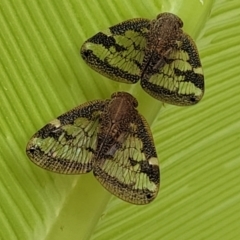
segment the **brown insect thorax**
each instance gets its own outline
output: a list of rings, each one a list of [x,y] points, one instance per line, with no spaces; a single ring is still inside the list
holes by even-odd
[[[136,99],[129,94],[124,92],[113,93],[110,103],[105,107],[104,111],[101,116],[100,129],[98,135],[98,143],[97,152],[101,151],[100,152],[104,154],[114,155],[115,151],[117,150],[117,146],[120,146],[125,140],[127,133],[129,133],[129,123],[134,121],[138,111],[134,108],[138,105]]]
[[[181,19],[175,15],[170,13],[162,13],[157,16],[157,19],[152,21],[147,38],[147,42],[141,72],[141,77],[142,79],[144,74],[146,78],[149,78],[152,74],[156,72],[165,65],[166,61],[171,53],[173,49],[177,49],[180,47],[181,39],[183,33],[181,27],[184,25]]]
[[[159,55],[160,54],[164,56],[168,50],[175,47],[176,45],[176,41],[180,40],[182,35],[182,29],[183,23],[181,19],[175,15],[170,13],[163,13],[158,15],[156,20],[153,20],[151,25],[147,42],[146,51],[157,51]]]

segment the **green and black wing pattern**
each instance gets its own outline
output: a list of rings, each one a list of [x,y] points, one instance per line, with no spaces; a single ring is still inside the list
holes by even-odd
[[[107,77],[116,81],[127,83],[135,83],[140,80],[142,88],[152,96],[161,101],[172,104],[182,106],[194,105],[200,101],[204,93],[204,77],[202,67],[196,46],[192,38],[182,31],[183,21],[175,15],[170,13],[163,13],[158,15],[156,19],[152,20],[144,19],[134,19],[126,21],[111,27],[105,31],[98,33],[84,43],[81,49],[81,54],[86,63],[95,70]]]
[[[105,31],[98,33],[84,43],[81,49],[81,54],[82,58],[86,61],[88,65],[98,72],[105,76],[117,81],[128,83],[136,83],[140,78],[141,70],[141,66],[143,61],[145,48],[146,44],[146,38],[148,31],[150,27],[150,20],[146,19],[134,19],[132,20],[126,21],[111,27]]]
[[[128,202],[136,204],[147,204],[156,198],[159,189],[160,179],[160,174],[158,160],[152,136],[148,125],[141,115],[137,115],[134,121],[127,124],[130,126],[127,132],[122,132],[118,139],[101,158],[100,161],[97,161],[93,171],[95,176],[105,188],[118,197]]]
[[[191,38],[187,34],[183,33],[182,35],[180,48],[173,49],[168,55],[162,58],[160,55],[156,55],[142,72],[141,81],[141,85],[144,90],[148,93],[155,98],[167,103],[175,105],[185,106],[189,105],[193,105],[199,102],[203,96],[204,90],[204,77],[202,69],[201,64],[195,44]],[[162,67],[156,67],[162,60]]]
[[[99,126],[99,119],[104,108],[108,101],[93,101],[79,106],[55,119],[41,129],[35,134],[33,136],[28,143],[26,152],[31,161],[43,168],[54,172],[68,174],[73,174],[86,173],[92,170],[94,157],[97,145],[97,134]]]

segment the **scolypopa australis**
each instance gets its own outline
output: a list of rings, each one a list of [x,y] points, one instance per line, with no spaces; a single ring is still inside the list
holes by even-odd
[[[135,204],[146,204],[152,201],[157,196],[160,180],[160,174],[157,156],[151,132],[147,123],[143,116],[139,114],[136,108],[138,103],[133,96],[125,92],[118,92],[111,95],[111,99],[90,101],[75,108],[55,119],[38,131],[30,140],[27,145],[26,152],[31,161],[43,168],[54,172],[66,174],[78,174],[90,172],[92,170],[94,175],[98,180],[109,192],[126,201]]]
[[[98,33],[86,41],[81,48],[81,55],[88,65],[98,72],[116,81],[127,83],[137,83],[140,79],[142,88],[153,97],[161,101],[172,104],[182,106],[194,105],[200,101],[204,92],[204,78],[201,64],[196,45],[190,36],[182,31],[183,23],[179,17],[171,13],[160,13],[155,20],[141,19],[143,18],[128,20],[111,27],[105,31]]]

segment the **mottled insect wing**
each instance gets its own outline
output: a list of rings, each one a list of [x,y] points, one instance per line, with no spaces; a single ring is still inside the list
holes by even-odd
[[[88,65],[100,73],[114,80],[127,83],[135,83],[141,79],[141,86],[145,91],[158,100],[168,103],[181,106],[193,105],[199,102],[203,96],[204,92],[204,79],[202,67],[196,46],[193,40],[185,33],[182,30],[183,23],[180,18],[171,13],[162,13],[157,16],[157,19],[151,21],[147,19],[135,19],[129,20],[111,27],[106,31],[98,33],[84,43],[81,49],[81,55]]]
[[[151,21],[147,19],[132,19],[113,26],[106,30],[98,33],[89,39],[82,45],[80,53],[82,57],[89,66],[98,72],[105,76],[117,81],[128,83],[135,83],[140,80],[141,67],[144,56],[144,52],[146,44],[146,38]]]
[[[145,47],[145,51],[141,73],[141,85],[145,91],[149,93],[152,96],[164,102],[176,105],[193,105],[200,101],[203,95],[204,89],[204,78],[200,60],[196,46],[193,40],[186,34],[182,30],[183,23],[180,18],[173,14],[167,13],[158,15],[157,19],[152,21],[148,36],[147,37],[147,46]]]
[[[128,202],[136,204],[145,204],[149,203],[156,198],[159,188],[160,175],[157,156],[154,145],[148,125],[141,116],[137,116],[136,122],[129,125],[129,133],[122,133],[119,138],[125,139],[119,147],[117,142],[100,161],[96,162],[96,166],[94,168],[94,175],[101,183],[105,188],[118,197]],[[110,154],[113,150],[114,155]]]
[[[93,160],[97,145],[97,133],[99,125],[99,119],[106,104],[108,104],[108,100],[100,101],[96,100],[79,106],[55,119],[38,131],[30,140],[27,145],[26,152],[31,161],[43,168],[55,172],[67,174],[74,174],[85,173],[91,171],[93,167]]]
[[[138,112],[135,108],[137,105],[137,101],[130,94],[124,93],[118,93],[113,96],[113,100],[109,105],[107,115],[103,112],[102,121],[98,135],[99,142],[97,159],[93,171],[95,176],[105,188],[118,197],[128,202],[136,204],[146,204],[152,201],[157,195],[159,189],[160,177],[159,167],[156,150],[154,144],[151,132],[150,131],[149,126],[143,117]]]

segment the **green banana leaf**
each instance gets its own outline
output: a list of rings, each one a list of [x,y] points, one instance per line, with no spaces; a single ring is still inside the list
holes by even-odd
[[[0,240],[46,240],[125,239],[198,240],[240,239],[239,219],[240,215],[240,113],[239,109],[240,97],[240,89],[237,84],[240,75],[239,40],[240,33],[239,0],[220,0],[216,1],[192,0],[177,1],[97,0],[42,1],[0,0],[0,47],[1,51],[0,64],[0,224]],[[92,173],[78,176],[68,176],[49,172],[32,164],[25,154],[25,148],[28,141],[33,134],[52,119],[80,104],[90,100],[110,98],[110,94],[120,90],[131,92],[139,101],[139,110],[147,119],[151,126],[159,158],[161,170],[161,187],[157,199],[149,205],[137,206],[124,202],[108,193],[96,180]],[[171,12],[181,17],[184,23],[184,30],[196,40],[205,74],[206,90],[203,100],[194,107],[180,107],[164,105],[152,98],[141,89],[140,84],[130,85],[114,82],[91,70],[80,57],[79,51],[82,43],[96,33],[122,21],[137,17],[153,19],[161,12]]]

